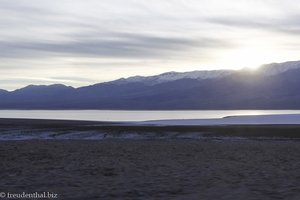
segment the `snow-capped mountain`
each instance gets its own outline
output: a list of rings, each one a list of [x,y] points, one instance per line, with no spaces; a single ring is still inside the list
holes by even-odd
[[[177,109],[300,109],[300,61],[292,62],[264,65],[254,73],[248,70],[227,70],[180,72],[170,72],[154,76],[145,77],[137,76],[124,79],[77,88],[69,87],[63,85],[37,86],[32,85],[11,92],[0,90],[0,109],[156,109],[160,110],[168,109],[172,110]]]
[[[222,78],[235,73],[239,70],[205,70],[203,71],[180,72],[167,72],[162,74],[151,76],[135,76],[127,78],[122,78],[115,81],[109,82],[115,84],[140,83],[143,83],[147,85],[154,85],[162,83],[174,81],[182,79],[192,79],[196,80],[215,79]],[[270,76],[275,75],[294,69],[300,68],[300,61],[290,61],[292,62],[279,63],[275,63],[263,65],[259,68],[257,72],[262,76]]]
[[[210,71],[201,71],[181,72],[169,72],[158,75],[152,76],[135,76],[127,78],[122,78],[112,82],[118,84],[135,83],[142,82],[147,85],[154,85],[166,82],[169,82],[182,79],[192,79],[199,80],[221,78],[229,75],[233,73],[235,71],[233,70],[214,70]]]
[[[1,89],[0,90],[0,94],[7,94],[8,92],[8,91]]]
[[[289,62],[279,63],[275,63],[263,65],[260,67],[259,72],[260,73],[264,75],[276,75],[293,69],[297,69],[300,68],[300,61],[291,61]]]

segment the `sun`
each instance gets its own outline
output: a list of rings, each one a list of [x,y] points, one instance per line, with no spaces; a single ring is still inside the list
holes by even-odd
[[[224,55],[221,62],[223,66],[224,66],[231,69],[243,69],[245,68],[251,70],[256,70],[263,64],[267,63],[272,59],[269,59],[267,55],[270,54],[262,51],[262,50],[255,48],[243,48],[241,49],[237,49],[229,52]]]

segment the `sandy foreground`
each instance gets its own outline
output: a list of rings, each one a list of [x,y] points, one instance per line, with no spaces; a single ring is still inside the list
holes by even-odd
[[[165,126],[139,125],[128,123],[116,123],[81,121],[10,119],[0,119],[0,195],[17,194],[49,193],[57,195],[58,199],[76,200],[105,199],[123,199],[127,200],[144,199],[179,200],[184,199],[199,200],[269,200],[273,199],[296,200],[300,199],[300,124],[254,125],[198,126],[183,126],[173,125]]]
[[[58,199],[76,199],[80,200],[99,199],[126,199],[130,200],[139,199],[176,199],[242,200],[266,200],[273,199],[296,200],[300,199],[300,146],[298,141],[288,140],[277,141],[269,140],[239,140],[235,141],[203,140],[108,140],[101,141],[80,140],[30,140],[26,141],[0,141],[0,179],[1,191],[13,193],[51,192],[58,194]]]

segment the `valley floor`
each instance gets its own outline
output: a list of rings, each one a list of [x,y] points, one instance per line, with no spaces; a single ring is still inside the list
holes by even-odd
[[[269,200],[273,199],[296,200],[300,199],[300,146],[298,141],[248,140],[227,141],[211,140],[108,140],[103,141],[79,140],[31,140],[29,141],[1,141],[0,146],[0,178],[1,192],[19,193],[46,192],[58,193],[58,199],[70,200],[115,199],[159,199],[163,200],[172,199],[178,200],[185,199],[232,200],[236,199],[251,200]]]

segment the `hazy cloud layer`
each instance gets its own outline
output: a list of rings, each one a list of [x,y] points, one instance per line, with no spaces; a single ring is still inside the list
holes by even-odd
[[[47,84],[60,82],[75,86],[94,83],[137,74],[146,75],[170,71],[182,71],[223,68],[236,68],[276,61],[297,60],[299,53],[299,43],[300,23],[300,5],[296,1],[288,0],[284,1],[278,0],[231,0],[227,1],[217,0],[171,0],[167,1],[109,0],[83,0],[0,0],[0,88],[12,89],[32,83],[39,84]],[[60,79],[52,77],[69,77]]]
[[[98,57],[127,58],[137,59],[141,58],[145,59],[150,58],[172,57],[175,53],[179,57],[181,52],[195,48],[206,50],[208,48],[229,48],[233,45],[228,42],[216,39],[206,38],[192,38],[166,37],[137,34],[130,34],[112,33],[101,37],[93,35],[78,37],[69,37],[69,41],[0,41],[0,49],[6,49],[0,52],[0,57],[19,58],[33,58],[39,56],[49,57],[54,56],[77,56]]]

